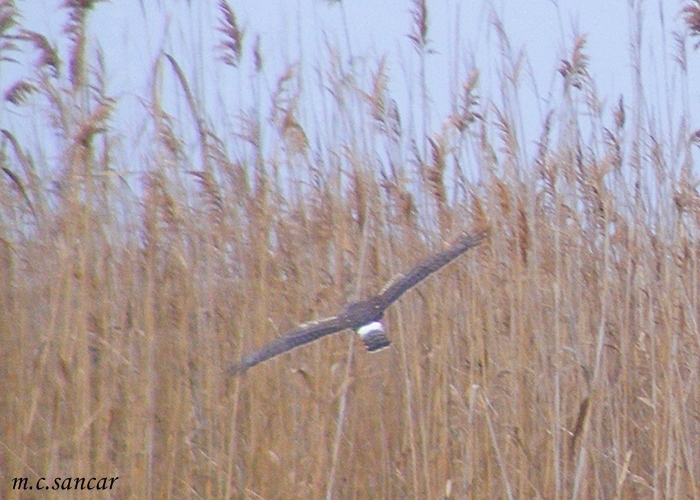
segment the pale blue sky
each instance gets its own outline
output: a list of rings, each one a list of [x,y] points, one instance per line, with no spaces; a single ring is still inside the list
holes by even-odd
[[[391,93],[397,101],[404,125],[409,122],[419,97],[408,98],[408,80],[416,76],[419,62],[407,36],[411,29],[412,1],[345,1],[342,5],[318,0],[246,0],[229,2],[246,32],[244,61],[237,71],[218,62],[215,46],[220,40],[218,2],[152,1],[115,1],[97,5],[90,17],[92,50],[99,45],[105,52],[109,91],[120,99],[118,119],[125,144],[138,144],[147,115],[141,99],[149,99],[153,62],[161,50],[173,55],[181,65],[213,124],[222,127],[232,126],[226,113],[252,107],[252,44],[259,35],[265,66],[261,79],[257,80],[265,107],[277,79],[287,65],[302,59],[306,77],[313,80],[314,69],[328,67],[326,42],[340,50],[346,63],[349,52],[370,71],[382,56],[387,56]],[[591,75],[601,97],[611,106],[624,94],[626,104],[632,107],[634,94],[631,76],[630,40],[635,28],[635,12],[642,11],[642,63],[647,112],[656,115],[662,126],[677,119],[684,104],[678,65],[672,60],[677,47],[672,32],[686,29],[679,15],[683,3],[675,0],[633,1],[624,0],[558,1],[548,0],[498,0],[488,1],[428,0],[432,55],[428,55],[426,65],[432,112],[428,133],[439,130],[450,109],[450,94],[474,65],[481,70],[481,95],[497,99],[500,66],[503,60],[492,21],[495,13],[502,21],[514,55],[524,49],[528,63],[523,67],[520,101],[524,129],[528,144],[537,139],[545,112],[561,98],[562,78],[555,71],[573,45],[574,31],[586,35]],[[19,3],[27,26],[46,35],[52,43],[62,39],[61,28],[65,20],[57,0],[35,0]],[[0,109],[0,126],[16,133],[42,134],[40,130],[27,130],[27,114],[37,110],[5,104]],[[697,122],[700,86],[690,84],[686,101],[691,105],[690,129],[700,128]],[[3,63],[0,77],[3,92],[22,70]],[[688,50],[690,82],[697,82],[700,52]],[[313,84],[305,97],[307,109],[301,113],[314,114],[320,105],[313,95],[318,90]],[[165,72],[165,94],[178,91],[172,72]],[[128,147],[134,155],[139,148]]]

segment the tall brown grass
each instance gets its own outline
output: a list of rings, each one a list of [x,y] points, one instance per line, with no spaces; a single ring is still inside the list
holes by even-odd
[[[444,129],[419,138],[402,128],[382,60],[367,84],[333,56],[324,81],[333,99],[328,123],[337,128],[334,142],[321,143],[303,119],[295,67],[279,78],[270,123],[243,113],[236,136],[256,153],[248,158],[231,155],[228,140],[209,126],[175,54],[163,58],[155,71],[178,84],[197,129],[199,158],[191,158],[156,89],[150,99],[152,149],[135,190],[119,172],[120,147],[112,117],[118,102],[106,94],[84,49],[91,2],[70,2],[68,78],[58,71],[64,64],[45,37],[21,30],[14,3],[0,2],[2,39],[31,45],[41,53],[34,76],[7,88],[5,107],[44,98],[50,112],[46,131],[59,130],[60,160],[55,170],[46,169],[11,130],[3,131],[0,194],[0,498],[41,498],[43,493],[12,491],[12,478],[119,476],[113,498],[694,498],[700,497],[700,246],[700,198],[695,187],[691,130],[680,129],[682,167],[676,176],[674,148],[655,135],[656,124],[627,114],[623,100],[610,110],[601,104],[588,73],[584,37],[574,40],[571,54],[559,69],[563,80],[561,106],[547,115],[534,160],[524,156],[513,110],[504,111],[482,94],[476,69],[467,78]],[[386,324],[394,346],[373,356],[361,351],[350,333],[336,335],[256,367],[240,378],[226,379],[224,369],[236,358],[298,323],[334,313],[348,301],[376,292],[385,281],[451,240],[461,230],[489,227],[490,240],[405,296],[387,312]],[[235,67],[249,48],[262,67],[259,42],[251,48],[231,9],[221,1],[224,62]],[[427,8],[415,1],[413,40],[420,57],[427,57]],[[261,129],[276,133],[274,148],[262,144]],[[685,12],[690,26],[698,11],[691,3]],[[72,491],[61,498],[83,498],[86,493]],[[468,181],[467,169],[477,172],[479,182]],[[585,126],[594,129],[588,141],[580,131]]]

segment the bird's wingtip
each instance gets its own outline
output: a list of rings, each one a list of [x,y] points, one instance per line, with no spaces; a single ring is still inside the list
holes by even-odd
[[[476,243],[481,243],[485,239],[489,237],[491,233],[491,229],[487,226],[482,224],[469,231],[465,230],[462,233],[462,237],[471,239]]]
[[[227,368],[225,372],[227,377],[232,377],[242,375],[250,367],[244,362],[239,362],[233,364]]]

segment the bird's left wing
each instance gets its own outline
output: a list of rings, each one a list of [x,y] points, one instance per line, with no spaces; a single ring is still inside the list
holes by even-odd
[[[247,356],[237,363],[231,366],[226,372],[230,375],[237,375],[262,362],[323,337],[343,330],[349,327],[346,321],[339,316],[335,316],[316,321],[303,324],[285,333],[273,340],[263,347]]]

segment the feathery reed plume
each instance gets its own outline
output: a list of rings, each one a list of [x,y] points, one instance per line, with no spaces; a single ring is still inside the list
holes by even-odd
[[[412,26],[413,30],[408,36],[413,43],[414,47],[419,54],[423,53],[426,49],[430,41],[428,38],[428,14],[426,2],[425,0],[413,0],[413,8],[411,11],[413,22]]]
[[[20,38],[31,42],[40,54],[39,58],[36,64],[37,69],[41,69],[48,67],[53,77],[56,78],[60,75],[61,62],[56,47],[51,45],[45,36],[30,30],[22,30]]]
[[[19,143],[13,134],[7,130],[3,129],[0,132],[6,139],[10,141],[17,156],[25,172],[32,172],[32,166],[30,161],[24,153]]]
[[[155,123],[157,143],[164,148],[170,158],[174,161],[183,157],[184,153],[184,146],[181,139],[174,133],[174,121],[173,117],[163,110],[157,100],[151,108],[151,113]]]
[[[113,99],[105,98],[98,106],[87,118],[78,125],[78,129],[74,136],[75,143],[85,146],[89,146],[94,135],[104,132],[107,127],[107,123],[113,111],[115,103]]]
[[[352,189],[354,206],[354,210],[357,215],[358,228],[360,231],[364,228],[367,217],[367,209],[368,205],[367,200],[367,180],[363,177],[360,168],[353,168],[351,176]]]
[[[553,111],[551,110],[547,113],[537,145],[537,153],[535,159],[535,164],[540,178],[544,183],[545,193],[552,198],[555,190],[556,174],[555,168],[551,163],[550,138],[552,123]]]
[[[15,155],[21,166],[25,177],[27,178],[29,187],[33,195],[34,203],[32,203],[23,183],[16,183],[21,186],[22,192],[35,217],[38,217],[34,207],[35,203],[40,213],[43,213],[43,195],[40,190],[34,189],[34,187],[40,185],[40,181],[37,177],[35,168],[30,157],[28,157],[22,149],[19,143],[13,134],[3,128],[0,132],[11,144]],[[5,172],[10,176],[10,172]],[[16,180],[20,180],[19,175]]]
[[[370,113],[379,131],[388,137],[395,143],[398,143],[401,135],[401,124],[397,106],[394,100],[388,96],[388,90],[387,86],[388,78],[386,71],[386,58],[382,58],[379,63],[376,70],[372,75],[372,93],[361,92],[361,94],[370,106]]]
[[[2,169],[5,173],[14,183],[22,195],[32,213],[36,216],[33,205],[28,195],[20,178],[16,174],[6,167],[2,167]]]
[[[164,54],[170,63],[185,93],[188,105],[193,118],[194,119],[196,128],[200,138],[200,142],[202,146],[202,156],[205,166],[206,164],[207,156],[206,152],[207,148],[207,139],[208,135],[206,126],[204,120],[201,119],[199,109],[196,103],[194,96],[191,91],[184,73],[175,59],[170,54]]]
[[[582,91],[584,84],[589,77],[587,69],[588,65],[588,56],[585,54],[584,49],[586,42],[586,36],[580,35],[575,38],[574,47],[569,60],[562,60],[559,68],[559,72],[564,78],[565,88],[572,86]]]
[[[225,64],[233,67],[237,67],[242,57],[243,51],[243,42],[245,35],[245,30],[240,29],[234,12],[225,0],[219,0],[219,7],[222,18],[221,22],[221,26],[217,28],[225,37],[218,46],[222,53],[220,58]]]
[[[224,209],[224,203],[220,188],[209,169],[203,171],[189,171],[188,173],[196,178],[204,191],[206,203],[211,207],[211,211],[217,223],[221,223]]]
[[[692,37],[700,37],[700,0],[693,0],[682,9],[683,16]],[[700,42],[696,42],[693,47],[696,51],[700,46]]]
[[[614,135],[611,131],[606,128],[603,132],[605,142],[608,147],[608,156],[614,169],[612,170],[619,172],[622,167],[623,162],[622,149],[619,138]]]
[[[38,92],[38,88],[32,83],[22,80],[12,85],[4,94],[4,100],[16,105],[21,105],[34,93]]]
[[[518,200],[517,223],[517,230],[518,246],[520,253],[522,266],[528,266],[528,258],[531,252],[532,234],[528,220],[528,214],[521,198]]]
[[[626,116],[623,96],[620,95],[617,106],[614,112],[614,119],[617,132],[620,132],[624,127],[626,120]]]
[[[18,49],[13,40],[16,36],[12,34],[13,29],[18,25],[17,21],[19,17],[19,12],[13,0],[0,0],[0,61],[14,61],[7,53],[17,51]]]
[[[270,119],[274,124],[289,150],[291,157],[298,154],[305,155],[308,148],[308,140],[303,128],[296,118],[298,101],[298,91],[292,89],[291,87],[295,80],[296,72],[296,66],[289,66],[283,75],[278,79],[276,89],[272,99],[273,103],[273,107]]]
[[[477,111],[480,101],[480,97],[477,91],[480,73],[478,70],[473,70],[465,82],[463,82],[457,108],[451,115],[452,124],[461,132],[465,132],[469,126],[477,120],[483,119],[481,113]]]
[[[443,207],[447,200],[445,182],[444,177],[446,165],[445,156],[445,148],[443,140],[441,136],[437,136],[435,139],[431,138],[428,139],[431,146],[431,156],[432,160],[430,165],[426,168],[426,179],[428,183],[429,189],[439,207]]]
[[[428,189],[436,203],[440,230],[444,233],[451,227],[452,219],[447,203],[447,193],[445,177],[445,171],[446,167],[444,138],[439,134],[435,139],[428,138],[431,148],[431,164],[426,168],[424,173],[428,185]]]
[[[263,59],[260,47],[260,37],[256,35],[255,41],[253,45],[253,58],[254,66],[256,73],[261,73],[263,66]]]
[[[506,115],[497,108],[494,108],[496,115],[496,126],[500,133],[500,138],[503,143],[501,150],[506,156],[505,166],[509,175],[517,176],[517,168],[519,161],[519,143],[517,135],[511,122]]]
[[[64,32],[71,41],[69,66],[70,70],[70,79],[74,89],[82,88],[85,77],[85,71],[84,67],[85,59],[86,35],[86,24],[89,11],[98,3],[103,0],[65,0],[62,6],[68,10],[69,14],[68,22],[64,26]]]
[[[147,200],[149,201],[149,208],[154,209],[147,212],[151,221],[154,225],[150,229],[155,231],[160,220],[164,220],[169,228],[175,229],[181,225],[182,219],[177,200],[170,192],[165,174],[160,171],[155,171],[147,174],[145,182]],[[157,237],[153,231],[152,235]],[[160,213],[161,217],[157,217]]]

